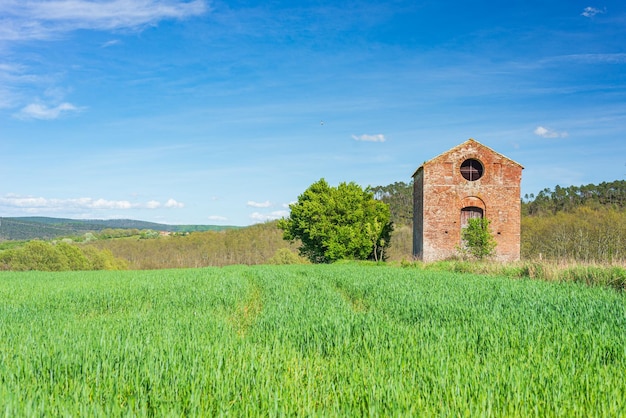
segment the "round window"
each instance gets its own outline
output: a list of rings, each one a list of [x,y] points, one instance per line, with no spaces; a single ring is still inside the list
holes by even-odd
[[[483,165],[478,160],[474,159],[466,159],[461,165],[460,171],[462,175],[466,180],[471,181],[475,181],[479,179],[483,176],[484,170]]]

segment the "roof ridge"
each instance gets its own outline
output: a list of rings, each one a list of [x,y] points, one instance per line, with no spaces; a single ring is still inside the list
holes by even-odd
[[[485,145],[478,141],[470,137],[469,139],[443,152],[428,160],[424,161],[415,171],[413,175],[414,177],[417,172],[421,168],[426,164],[441,157],[442,156],[464,146],[468,144],[468,143],[475,144],[488,150],[493,153],[498,155],[503,158],[511,162],[516,165],[520,166],[523,170],[524,167],[521,164],[502,154],[494,150],[490,147]]]

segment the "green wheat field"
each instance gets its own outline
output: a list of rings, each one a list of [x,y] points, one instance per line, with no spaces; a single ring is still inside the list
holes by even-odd
[[[47,273],[41,272],[0,272],[0,413],[7,416],[495,416],[626,416],[626,295],[611,289],[577,284],[513,279],[373,265],[340,264],[334,265],[265,266],[148,271]]]

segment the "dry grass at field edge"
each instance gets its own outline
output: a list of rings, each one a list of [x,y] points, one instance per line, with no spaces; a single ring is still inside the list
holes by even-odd
[[[526,278],[550,281],[577,282],[584,283],[588,285],[599,285],[611,287],[620,291],[626,290],[626,260],[612,263],[584,263],[573,260],[557,260],[553,261],[545,260],[522,261],[511,263],[502,263],[487,261],[480,262],[459,260],[446,260],[437,262],[425,263],[418,261],[402,261],[398,265],[408,268],[417,268],[425,270],[445,271],[502,276],[513,278]]]

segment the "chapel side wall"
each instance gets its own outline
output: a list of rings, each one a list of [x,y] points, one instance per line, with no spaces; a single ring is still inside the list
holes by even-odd
[[[423,261],[428,262],[449,258],[455,255],[457,245],[460,239],[460,234],[456,214],[456,194],[454,183],[453,167],[450,161],[444,161],[439,163],[428,164],[424,165],[424,197],[423,244]]]
[[[424,178],[422,169],[420,169],[414,174],[413,195],[413,256],[417,259],[423,259],[423,215],[424,205],[423,180]]]

